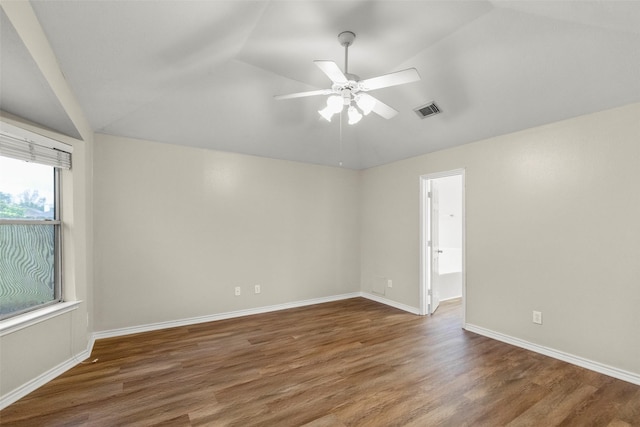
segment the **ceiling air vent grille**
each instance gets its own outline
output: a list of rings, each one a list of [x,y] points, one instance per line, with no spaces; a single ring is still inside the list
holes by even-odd
[[[440,113],[441,111],[437,105],[436,106],[435,102],[432,102],[425,105],[415,108],[414,110],[418,116],[422,119]]]

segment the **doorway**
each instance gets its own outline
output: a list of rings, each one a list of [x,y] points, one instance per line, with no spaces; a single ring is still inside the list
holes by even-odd
[[[421,221],[420,252],[421,256],[420,267],[420,314],[425,315],[433,315],[437,311],[440,301],[462,298],[464,317],[465,271],[465,211],[464,200],[465,176],[463,169],[420,176],[420,211]]]

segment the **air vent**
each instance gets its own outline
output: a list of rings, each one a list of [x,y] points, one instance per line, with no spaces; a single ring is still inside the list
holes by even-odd
[[[440,113],[441,111],[437,105],[433,102],[416,108],[414,110],[418,116],[422,119]]]

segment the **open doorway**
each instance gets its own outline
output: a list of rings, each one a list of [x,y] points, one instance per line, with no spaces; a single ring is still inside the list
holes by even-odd
[[[464,313],[465,273],[465,250],[464,169],[420,176],[421,206],[421,259],[420,314],[435,314],[440,301],[461,299]]]

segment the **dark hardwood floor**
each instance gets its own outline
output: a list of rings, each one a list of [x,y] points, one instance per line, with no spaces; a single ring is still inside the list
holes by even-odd
[[[1,426],[151,426],[507,426],[640,426],[640,387],[462,330],[460,301],[444,302],[434,317],[419,317],[361,298],[239,318],[96,341],[91,359],[98,358],[96,363],[79,365],[0,412]]]

